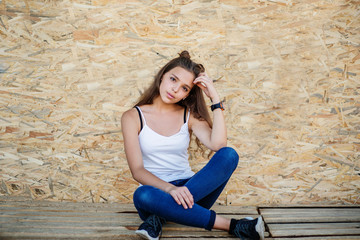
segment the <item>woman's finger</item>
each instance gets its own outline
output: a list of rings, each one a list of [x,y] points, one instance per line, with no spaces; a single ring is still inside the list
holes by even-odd
[[[185,201],[183,196],[177,191],[172,191],[170,194],[178,205],[182,205],[186,210],[188,207]]]
[[[175,201],[178,205],[181,205],[181,201],[180,200],[176,194],[171,194],[171,195]]]
[[[194,204],[194,201],[193,196],[190,191],[189,191],[187,187],[184,186],[183,189],[184,189],[183,196],[186,201],[188,206],[189,206],[191,209]]]
[[[180,198],[181,204],[186,210],[188,207],[188,206],[185,201],[185,200],[182,196]]]
[[[187,192],[183,192],[182,195],[183,198],[187,206],[187,207],[192,208],[193,205],[191,199],[186,193]]]
[[[192,195],[188,189],[187,187],[183,186],[184,187],[179,187],[169,192],[178,205],[182,205],[185,209],[192,208],[192,207],[194,204],[193,196]]]
[[[201,76],[199,77],[194,80],[194,84],[196,84],[200,87],[198,84],[199,84],[199,83],[205,87],[207,87],[208,84],[212,84],[213,81],[209,78],[206,76]]]
[[[190,191],[189,191],[187,187],[184,188],[186,189],[185,192],[192,206],[194,203],[194,201],[193,196]]]
[[[196,79],[194,82],[194,84],[199,85],[197,86],[201,87],[200,84],[204,87],[206,88],[207,87],[206,82],[202,79]]]

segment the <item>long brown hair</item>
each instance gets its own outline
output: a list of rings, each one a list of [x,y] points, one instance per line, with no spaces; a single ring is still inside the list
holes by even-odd
[[[142,95],[138,101],[134,106],[139,106],[147,104],[152,104],[154,99],[160,94],[159,91],[160,85],[164,74],[176,67],[181,67],[190,72],[194,74],[196,79],[200,73],[205,72],[205,69],[202,64],[198,64],[192,61],[188,52],[189,51],[182,51],[179,55],[179,57],[173,59],[163,66],[155,76],[153,83],[150,86]],[[187,107],[191,112],[195,118],[206,121],[212,128],[212,122],[204,98],[201,88],[196,85],[194,85],[189,94],[185,99],[178,102],[177,104],[181,106]],[[196,142],[199,147],[201,147],[200,141],[196,138]]]

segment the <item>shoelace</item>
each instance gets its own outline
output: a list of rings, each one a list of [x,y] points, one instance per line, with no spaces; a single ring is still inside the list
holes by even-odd
[[[162,226],[161,220],[155,215],[153,215],[149,217],[148,218],[146,221],[152,228],[154,235],[158,235],[161,230]]]
[[[234,234],[239,237],[243,240],[248,239],[245,237],[251,237],[253,232],[254,230],[255,232],[254,224],[253,220],[240,220],[237,224],[234,230]]]

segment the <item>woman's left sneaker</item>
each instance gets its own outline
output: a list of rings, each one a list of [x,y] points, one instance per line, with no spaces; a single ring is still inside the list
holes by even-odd
[[[139,226],[138,230],[135,231],[136,234],[140,236],[144,239],[151,240],[159,240],[160,235],[161,237],[162,229],[162,225],[166,222],[165,219],[162,218],[155,215],[151,215]]]

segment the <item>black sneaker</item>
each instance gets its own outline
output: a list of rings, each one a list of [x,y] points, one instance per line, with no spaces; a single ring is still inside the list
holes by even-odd
[[[162,225],[166,222],[165,219],[162,218],[155,215],[151,215],[139,226],[138,230],[135,231],[136,234],[140,236],[144,239],[151,240],[158,240],[162,232]]]
[[[252,240],[263,240],[264,238],[264,224],[261,216],[260,218],[254,219],[248,218],[237,220],[235,228],[233,232],[233,234],[243,240],[251,239]]]

